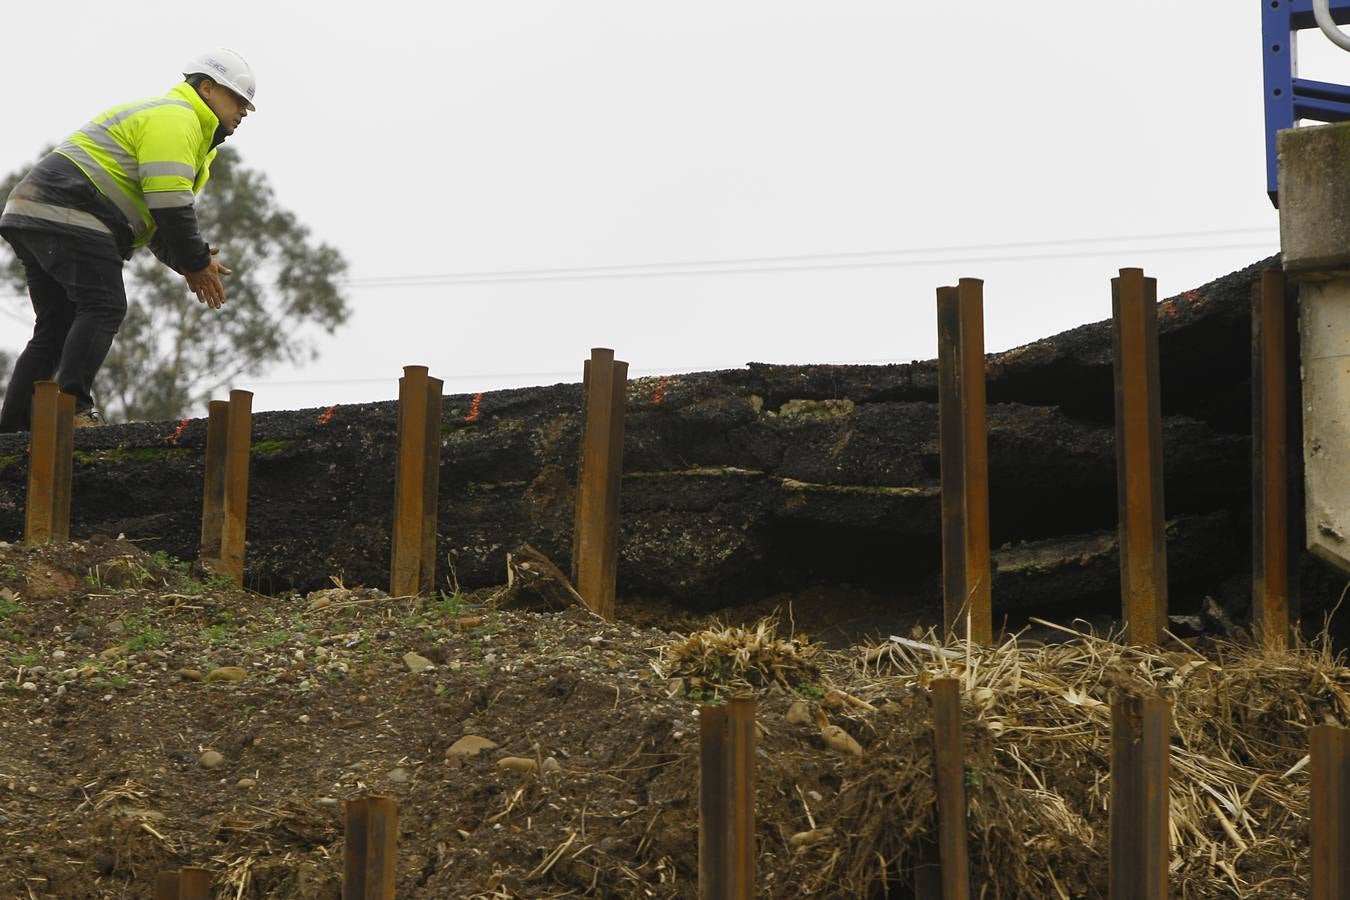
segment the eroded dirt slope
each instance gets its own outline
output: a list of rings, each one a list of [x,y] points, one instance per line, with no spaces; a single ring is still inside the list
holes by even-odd
[[[183,864],[208,868],[217,898],[337,898],[340,894],[343,801],[371,792],[392,796],[401,806],[397,895],[401,898],[696,897],[698,706],[728,684],[758,700],[757,842],[760,896],[899,897],[906,871],[935,831],[927,681],[941,672],[962,676],[973,881],[988,897],[1105,896],[1110,694],[1121,689],[1159,693],[1175,703],[1173,884],[1178,897],[1291,897],[1307,893],[1305,727],[1350,719],[1350,673],[1323,652],[1263,656],[1256,651],[1182,646],[1146,654],[1083,635],[1066,644],[904,652],[895,643],[827,650],[800,634],[777,638],[766,627],[677,632],[622,622],[608,625],[578,607],[546,614],[499,610],[497,590],[409,599],[342,584],[305,596],[270,597],[241,591],[121,540],[0,548],[0,896],[67,900],[148,897],[157,872]]]

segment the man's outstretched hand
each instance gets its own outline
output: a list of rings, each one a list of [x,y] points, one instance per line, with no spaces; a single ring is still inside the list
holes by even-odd
[[[225,292],[221,276],[228,276],[233,272],[217,260],[212,258],[208,266],[198,271],[186,273],[184,276],[189,287],[199,300],[213,309],[218,309],[225,303]],[[219,248],[214,247],[209,249],[213,257],[219,252]]]

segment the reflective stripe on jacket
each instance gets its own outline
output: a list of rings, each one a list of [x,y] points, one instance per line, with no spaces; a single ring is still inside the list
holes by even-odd
[[[133,234],[133,247],[145,246],[155,234],[155,222],[149,210],[190,207],[209,178],[209,166],[216,153],[211,144],[220,121],[189,83],[181,83],[163,97],[116,107],[101,114],[54,150],[72,161],[121,212]]]

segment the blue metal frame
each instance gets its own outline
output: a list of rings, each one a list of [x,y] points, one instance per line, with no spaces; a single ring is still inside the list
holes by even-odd
[[[1279,130],[1292,127],[1297,119],[1309,119],[1324,122],[1350,121],[1350,86],[1297,78],[1294,48],[1297,30],[1318,29],[1314,16],[1312,0],[1262,0],[1263,64],[1264,74],[1267,176],[1267,190],[1272,204],[1278,207],[1276,135]],[[1332,18],[1339,24],[1350,24],[1350,0],[1329,0]]]

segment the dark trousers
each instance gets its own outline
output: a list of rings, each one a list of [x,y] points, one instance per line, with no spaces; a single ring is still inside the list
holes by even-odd
[[[77,413],[93,407],[92,384],[110,348],[115,335],[127,312],[127,301],[122,276],[122,260],[112,239],[85,238],[8,228],[2,233],[22,263],[36,320],[32,338],[17,359],[0,410],[0,432],[29,430],[34,381],[55,379],[61,391],[75,396]]]

